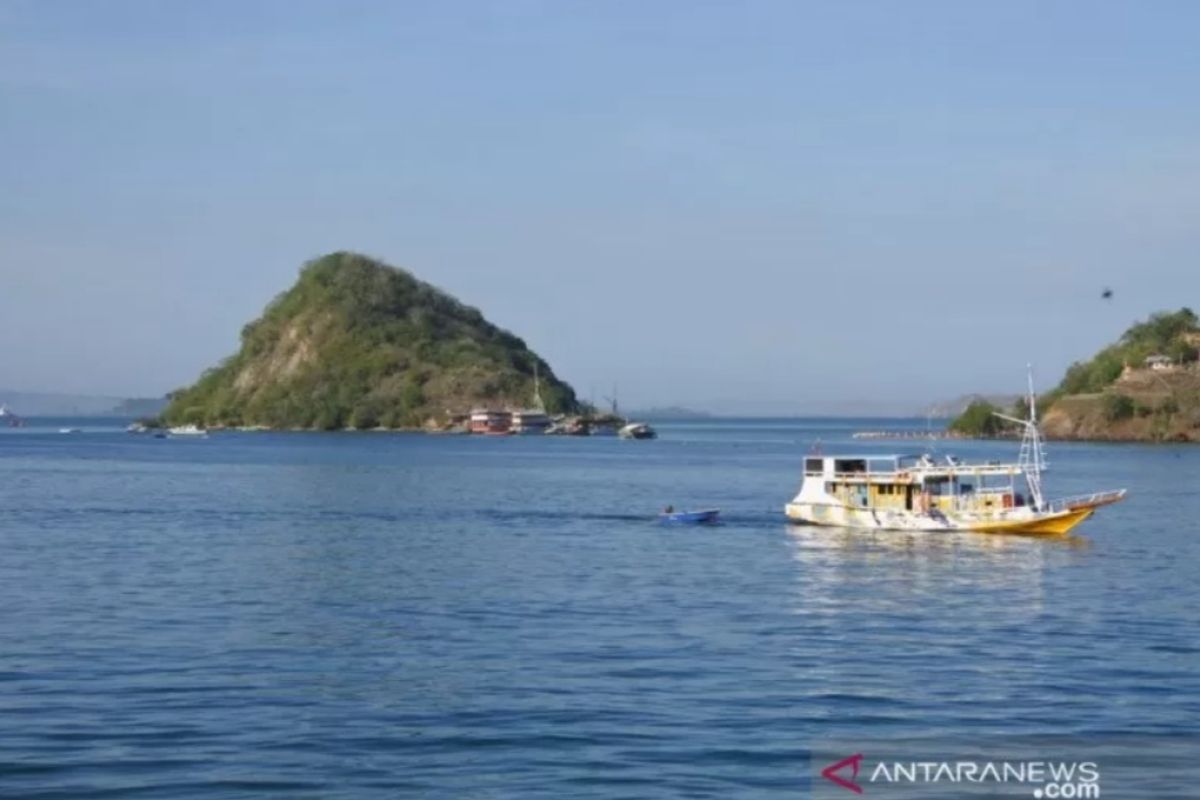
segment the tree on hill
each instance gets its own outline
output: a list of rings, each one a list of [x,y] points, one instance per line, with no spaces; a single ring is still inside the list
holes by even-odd
[[[1200,359],[1200,352],[1197,347],[1182,338],[1178,338],[1165,348],[1163,354],[1169,357],[1174,363],[1185,364],[1193,363]]]

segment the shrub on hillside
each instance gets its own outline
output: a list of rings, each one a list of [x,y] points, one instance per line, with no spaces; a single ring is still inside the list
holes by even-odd
[[[1136,405],[1132,398],[1118,393],[1106,393],[1102,400],[1105,419],[1110,422],[1128,419],[1134,416],[1136,409]]]

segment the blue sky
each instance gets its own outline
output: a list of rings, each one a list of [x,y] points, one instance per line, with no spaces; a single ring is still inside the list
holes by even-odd
[[[1020,390],[1028,360],[1045,386],[1152,310],[1200,304],[1200,102],[1200,5],[1192,3],[571,2],[0,2],[0,387],[151,396],[178,387],[236,348],[240,327],[292,281],[302,261],[334,249],[356,249],[410,269],[522,336],[585,396],[617,384],[627,405],[679,403],[728,413],[903,412],[962,392]]]

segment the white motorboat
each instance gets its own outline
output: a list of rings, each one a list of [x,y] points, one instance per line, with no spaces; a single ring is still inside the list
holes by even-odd
[[[168,432],[171,437],[207,437],[207,430],[201,428],[194,424],[186,424],[188,425],[177,426],[169,428]]]
[[[620,429],[619,434],[620,438],[625,439],[653,439],[657,438],[657,433],[651,426],[645,423],[629,423]]]

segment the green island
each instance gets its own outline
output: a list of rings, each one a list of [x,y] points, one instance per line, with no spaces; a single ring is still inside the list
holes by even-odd
[[[1200,321],[1191,309],[1183,308],[1175,312],[1159,312],[1129,328],[1117,342],[1106,347],[1089,360],[1071,365],[1059,385],[1038,399],[1042,431],[1048,438],[1068,440],[1159,441],[1200,442]],[[1013,409],[1000,409],[984,401],[976,401],[948,425],[951,434],[983,438],[1017,436],[1014,427],[994,414],[1000,412],[1023,419],[1027,412],[1023,400]]]
[[[294,287],[272,300],[260,318],[243,327],[239,351],[205,373],[191,386],[172,393],[159,421],[166,425],[193,424],[211,427],[257,427],[275,429],[447,429],[475,406],[527,408],[535,401],[535,377],[547,413],[575,413],[582,410],[572,387],[555,377],[553,370],[518,337],[490,323],[480,312],[406,272],[353,252],[335,252],[305,264]]]

